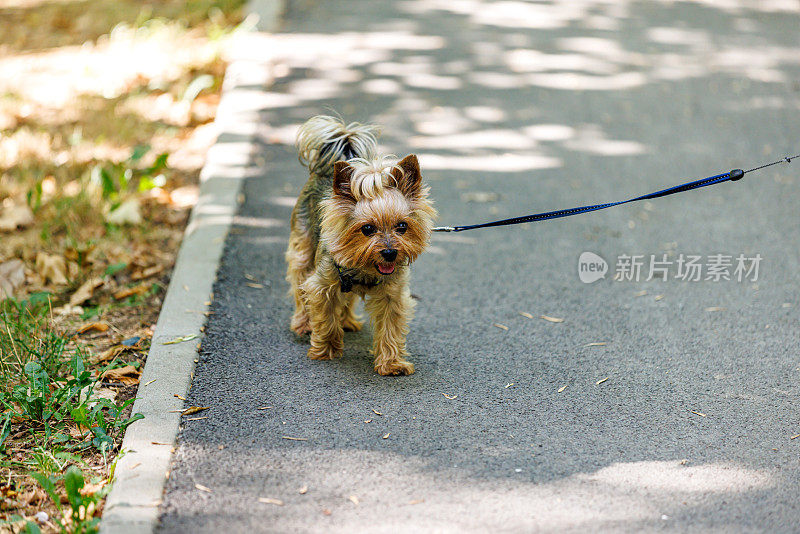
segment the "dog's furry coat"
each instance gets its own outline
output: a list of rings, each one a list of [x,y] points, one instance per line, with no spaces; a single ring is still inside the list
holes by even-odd
[[[342,355],[344,330],[358,331],[362,326],[353,310],[357,296],[364,298],[366,310],[372,319],[374,331],[373,352],[375,370],[382,375],[412,374],[414,365],[407,361],[406,338],[414,304],[409,291],[409,266],[427,246],[436,213],[423,183],[416,155],[409,155],[396,164],[377,154],[376,127],[354,123],[347,125],[334,117],[316,116],[307,121],[298,132],[297,144],[301,160],[309,169],[309,178],[292,213],[290,242],[286,253],[287,276],[296,305],[290,328],[298,335],[311,333],[309,356],[314,359],[332,359]]]

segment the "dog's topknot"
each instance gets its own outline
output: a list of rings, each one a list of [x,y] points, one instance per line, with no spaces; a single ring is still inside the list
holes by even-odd
[[[378,128],[373,125],[367,125],[355,122],[345,125],[341,119],[332,116],[320,115],[311,118],[302,125],[297,134],[296,145],[298,149],[300,161],[308,168],[311,173],[320,176],[328,176],[332,174],[333,164],[337,161],[358,158],[365,160],[371,160],[375,158],[377,146],[377,138]]]

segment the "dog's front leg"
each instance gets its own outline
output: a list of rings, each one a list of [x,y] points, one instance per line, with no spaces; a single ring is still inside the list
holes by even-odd
[[[304,282],[303,286],[311,328],[310,347],[307,355],[312,359],[328,360],[342,356],[343,342],[343,330],[341,319],[344,303],[339,287],[338,279],[322,275],[318,271]]]
[[[414,303],[410,296],[407,284],[398,283],[379,287],[366,301],[365,307],[372,319],[374,326],[373,352],[374,356],[374,369],[381,375],[408,375],[414,373],[414,365],[403,358],[408,355],[406,348],[406,337],[409,331],[408,323],[412,317]]]

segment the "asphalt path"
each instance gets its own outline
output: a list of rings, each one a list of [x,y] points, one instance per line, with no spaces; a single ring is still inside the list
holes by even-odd
[[[417,373],[390,379],[374,373],[368,352],[372,329],[346,334],[344,357],[331,363],[306,359],[307,343],[288,329],[292,309],[283,260],[293,202],[305,179],[292,145],[294,128],[310,116],[335,110],[347,119],[383,124],[382,148],[398,155],[416,152],[444,225],[468,224],[540,211],[622,199],[800,151],[800,15],[792,2],[499,2],[419,0],[386,1],[291,2],[282,33],[264,37],[263,60],[273,65],[274,85],[251,89],[264,102],[259,174],[247,179],[240,213],[228,241],[188,405],[211,409],[185,418],[164,500],[159,532],[790,532],[798,530],[800,482],[799,366],[798,309],[800,161],[750,174],[738,182],[555,221],[435,236],[431,248],[413,265],[412,292],[419,302],[407,344]],[[588,284],[579,279],[579,256],[596,253],[607,263],[606,277]],[[691,255],[701,267],[701,280],[681,279]],[[625,266],[634,257],[643,264],[638,277]],[[749,273],[736,270],[740,254]]]

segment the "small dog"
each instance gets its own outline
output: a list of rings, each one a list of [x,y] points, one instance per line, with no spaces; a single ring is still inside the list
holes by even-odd
[[[342,355],[344,330],[357,332],[362,326],[353,310],[358,296],[362,297],[374,325],[373,353],[375,370],[381,375],[406,375],[414,373],[414,365],[407,361],[406,338],[414,304],[409,291],[409,266],[427,247],[436,212],[423,184],[417,157],[411,154],[393,165],[387,156],[377,156],[376,127],[354,123],[347,125],[331,116],[317,116],[308,120],[299,130],[297,141],[300,161],[308,168],[310,176],[298,199],[291,217],[291,235],[286,255],[287,276],[296,305],[290,328],[298,335],[311,333],[308,357],[327,361]]]

